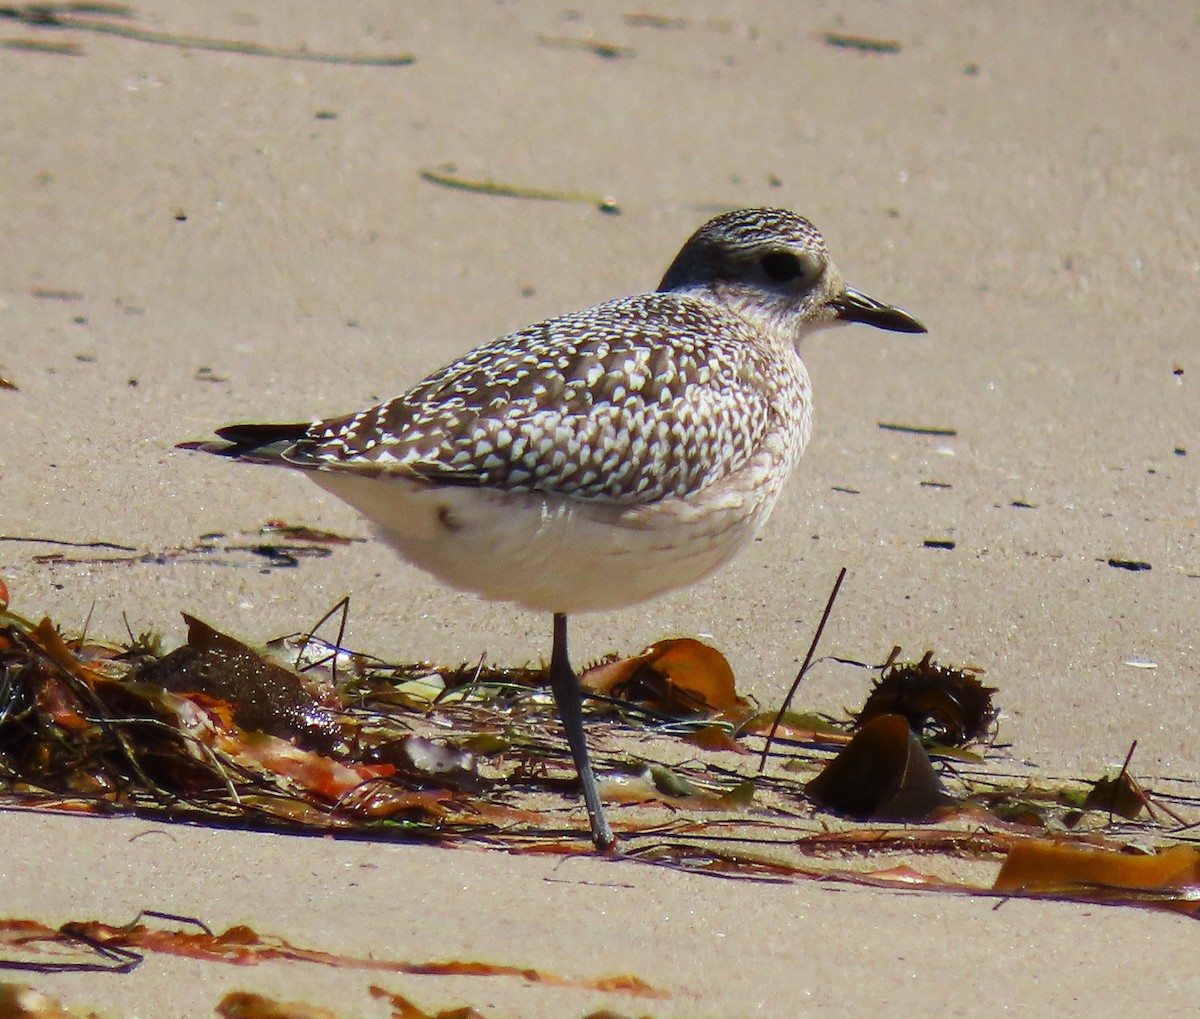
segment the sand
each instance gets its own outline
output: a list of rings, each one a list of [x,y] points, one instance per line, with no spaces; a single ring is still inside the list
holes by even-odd
[[[0,22],[0,39],[78,45],[77,54],[0,48],[6,102],[0,108],[0,374],[20,389],[0,392],[0,534],[165,550],[279,518],[366,537],[360,519],[301,479],[173,450],[231,419],[296,420],[354,409],[397,392],[476,343],[537,319],[652,287],[684,238],[717,209],[780,204],[813,218],[851,283],[922,318],[924,337],[850,329],[815,336],[803,350],[816,389],[817,429],[801,469],[758,543],[710,582],[640,607],[574,621],[575,656],[632,650],[668,633],[705,633],[730,656],[742,688],[770,704],[783,697],[839,566],[850,575],[826,637],[829,651],[877,662],[895,645],[982,667],[1001,692],[1003,738],[1049,774],[1093,774],[1118,764],[1136,738],[1138,775],[1200,778],[1195,713],[1200,592],[1198,387],[1200,17],[1192,5],[898,3],[846,10],[815,3],[601,5],[257,3],[141,5],[132,24],[154,32],[310,51],[415,57],[411,66],[356,66]],[[365,989],[374,981],[432,1008],[468,1003],[497,1016],[575,1016],[600,1007],[653,1016],[1182,1013],[1200,994],[1187,919],[1078,905],[957,899],[806,884],[761,885],[696,878],[596,858],[570,861],[207,830],[138,821],[0,814],[0,915],[121,922],[143,907],[201,916],[217,929],[241,922],[325,951],[420,959],[465,958],[541,968],[582,980],[629,972],[672,993],[660,1001],[497,978],[382,976],[282,963],[250,970],[154,957],[128,977],[18,975],[36,988],[113,1016],[206,1016],[225,991],[245,987],[363,1015],[389,1014]],[[289,571],[205,564],[47,565],[34,557],[66,547],[2,541],[0,571],[19,611],[112,637],[153,628],[181,641],[183,609],[252,641],[297,629],[352,593],[349,644],[395,658],[522,663],[549,653],[549,621],[448,591],[367,541]],[[467,193],[422,180],[421,170],[451,167],[463,177],[613,196],[622,210]],[[863,673],[829,667],[807,681],[804,707],[831,711],[862,700]],[[860,52],[827,44],[829,30],[900,42],[899,53]],[[882,431],[880,422],[954,429],[951,437]],[[625,47],[616,57],[554,42],[565,38]],[[638,26],[620,16],[635,9],[685,23]]]

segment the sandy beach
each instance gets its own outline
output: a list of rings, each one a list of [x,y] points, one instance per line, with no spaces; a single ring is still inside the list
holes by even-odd
[[[845,9],[814,3],[321,5],[160,2],[58,28],[1,18],[0,374],[17,388],[0,390],[0,573],[20,614],[114,638],[151,629],[181,642],[185,610],[251,642],[304,628],[350,593],[347,645],[398,660],[532,662],[549,655],[550,620],[451,591],[367,540],[289,570],[178,559],[117,564],[64,543],[105,542],[150,554],[189,546],[205,533],[251,531],[272,517],[366,539],[370,530],[353,511],[289,472],[241,467],[173,448],[230,420],[301,420],[354,410],[401,391],[470,347],[531,322],[653,287],[685,238],[716,211],[761,205],[791,208],[816,222],[849,282],[920,317],[930,332],[915,337],[851,327],[815,336],[802,350],[813,380],[816,428],[803,463],[759,540],[711,581],[631,609],[572,620],[575,657],[634,652],[664,635],[703,634],[728,655],[742,691],[776,706],[792,680],[840,566],[849,574],[824,642],[831,654],[881,662],[894,646],[981,668],[999,692],[1002,741],[1048,776],[1096,775],[1119,767],[1132,741],[1142,782],[1200,780],[1196,734],[1200,603],[1200,348],[1195,329],[1200,280],[1200,11],[1192,5],[897,3]],[[1184,1015],[1200,995],[1189,918],[1068,903],[974,899],[820,884],[724,881],[598,858],[557,859],[7,811],[0,814],[0,914],[57,924],[84,917],[122,923],[144,908],[204,918],[215,930],[244,923],[316,950],[393,959],[476,959],[557,973],[564,986],[509,977],[400,976],[280,962],[248,969],[156,955],[129,975],[10,974],[70,1006],[114,1017],[209,1016],[223,993],[242,988],[359,1017],[394,1014],[368,988],[378,984],[434,1010],[467,1004],[497,1017],[825,1015]],[[831,664],[808,677],[804,709],[835,712],[863,700],[863,672]],[[567,194],[557,202],[474,192],[431,182],[428,172]],[[668,994],[647,999],[582,984],[629,973]],[[834,46],[829,32],[898,46]]]

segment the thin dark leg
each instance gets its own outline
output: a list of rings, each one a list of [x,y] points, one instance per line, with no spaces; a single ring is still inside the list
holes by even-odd
[[[562,613],[555,613],[553,619],[553,641],[549,677],[557,708],[581,783],[583,795],[589,816],[593,840],[598,849],[606,849],[615,844],[616,839],[605,817],[595,781],[586,745],[583,725],[581,691],[578,679],[570,665],[567,647],[567,616]]]

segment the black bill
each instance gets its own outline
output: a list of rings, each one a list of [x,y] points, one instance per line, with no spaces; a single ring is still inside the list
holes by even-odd
[[[848,286],[843,293],[831,302],[836,311],[838,318],[844,321],[867,324],[885,330],[908,333],[926,333],[926,329],[920,322],[901,309],[881,303]]]

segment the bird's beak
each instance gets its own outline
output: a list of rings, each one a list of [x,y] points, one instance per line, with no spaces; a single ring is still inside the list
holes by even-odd
[[[884,304],[850,287],[846,287],[844,291],[830,302],[839,320],[867,324],[884,330],[908,333],[926,333],[926,329],[921,323],[906,312],[898,308]]]

